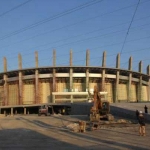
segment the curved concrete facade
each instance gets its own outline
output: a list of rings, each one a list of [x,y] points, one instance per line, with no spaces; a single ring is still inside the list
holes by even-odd
[[[95,85],[97,86],[99,91],[108,91],[108,99],[111,103],[120,102],[150,101],[150,66],[147,66],[147,74],[142,74],[142,62],[139,62],[139,72],[132,71],[132,57],[129,58],[129,66],[127,70],[120,69],[120,54],[117,55],[116,60],[116,68],[112,68],[106,67],[106,52],[103,52],[102,65],[101,67],[94,67],[90,66],[89,62],[90,58],[89,54],[89,50],[86,51],[86,66],[73,66],[72,59],[72,51],[70,51],[70,64],[67,66],[56,66],[56,52],[54,49],[53,54],[53,66],[45,67],[38,67],[38,54],[39,53],[35,52],[35,68],[23,69],[22,66],[22,58],[20,54],[18,56],[18,70],[11,71],[7,71],[7,60],[8,59],[4,58],[4,69],[3,73],[0,73],[0,80],[5,80],[5,84],[0,86],[0,106],[26,105],[50,103],[78,102],[87,100],[88,96],[88,91],[92,93]]]

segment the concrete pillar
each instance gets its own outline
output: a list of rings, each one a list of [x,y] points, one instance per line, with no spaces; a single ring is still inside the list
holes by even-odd
[[[143,65],[141,60],[139,63],[139,72],[142,73],[142,65]]]
[[[53,67],[56,67],[56,50],[53,50]]]
[[[70,87],[69,91],[72,92],[73,88],[73,68],[72,67],[73,63],[71,62],[73,61],[72,57],[73,59],[72,50],[70,50],[70,79],[69,77],[70,83],[70,85],[69,89]],[[72,94],[70,98],[72,103],[73,103],[73,97]]]
[[[69,91],[72,92],[73,88],[73,70],[74,69],[70,68],[70,87]]]
[[[102,80],[101,87],[101,91],[105,91],[105,69],[102,69]]]
[[[13,116],[13,108],[11,108],[11,116]]]
[[[38,68],[39,61],[38,60],[38,53],[39,52],[35,51],[35,67]]]
[[[37,68],[35,71],[35,104],[38,104],[39,102],[39,87],[38,89],[39,85],[39,72]]]
[[[7,113],[6,115],[6,110],[4,110],[4,114],[6,117]]]
[[[138,101],[141,101],[142,89],[142,76],[141,74],[139,78],[138,91]],[[139,73],[142,73],[142,61],[140,61],[139,64]]]
[[[26,108],[24,106],[24,115],[26,115]]]
[[[89,50],[87,50],[86,53],[86,66],[89,66],[90,54]]]
[[[129,58],[128,70],[132,71],[132,57]]]
[[[103,54],[102,63],[102,67],[104,67],[102,70],[102,77],[101,90],[104,91],[105,91],[105,74],[106,60],[106,51],[104,51]]]
[[[55,95],[52,95],[52,103],[55,103]]]
[[[120,69],[120,53],[119,53],[116,58],[116,68],[119,69]]]
[[[6,75],[7,71],[7,60],[5,56],[3,60],[4,68],[4,73],[3,78],[5,82],[4,87],[4,105],[7,106],[8,104],[8,90],[7,77],[7,73]]]
[[[131,89],[132,75],[132,57],[130,57],[129,60],[128,70],[130,71],[129,74],[128,86],[127,93],[128,94],[127,97],[128,98],[127,101],[130,102],[131,100],[131,91],[132,93]]]
[[[89,67],[88,69],[89,65],[89,61],[90,57],[89,54],[90,56],[89,51],[88,49],[86,52],[86,91],[89,91]]]
[[[147,74],[149,75],[148,84],[148,90],[147,88],[148,92],[148,101],[150,101],[150,65],[148,65],[147,68]]]
[[[39,77],[38,64],[38,53],[36,50],[35,55],[35,63],[36,67],[35,74],[35,104],[38,104],[39,102],[39,87],[38,89],[39,85]]]
[[[22,68],[22,58],[21,54],[18,54],[18,67],[20,71]]]
[[[17,115],[17,110],[15,110],[15,115]]]
[[[72,67],[73,63],[73,59],[72,50],[70,50],[70,67]]]
[[[103,53],[102,66],[102,67],[106,67],[106,51],[103,52]]]
[[[23,103],[23,82],[22,77],[23,77],[22,73],[21,69],[22,71],[22,57],[19,53],[18,56],[18,61],[19,75],[19,92],[18,90],[19,94],[19,104],[22,105]]]
[[[55,69],[56,65],[56,52],[57,51],[53,50],[53,92],[56,92],[56,67]],[[55,103],[55,99],[51,100],[54,102],[52,103]]]
[[[130,102],[131,100],[131,91],[132,93],[131,89],[132,77],[132,73],[130,71],[129,76],[128,84],[127,95],[127,101]]]
[[[115,87],[114,92],[115,90],[114,97],[114,102],[118,102],[118,87],[119,83],[120,69],[120,54],[118,54],[116,60],[116,67],[117,69],[116,74],[116,78]]]
[[[5,56],[3,59],[4,72],[7,72],[7,60]]]

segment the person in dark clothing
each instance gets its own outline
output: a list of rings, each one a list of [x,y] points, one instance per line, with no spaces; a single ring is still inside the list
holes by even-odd
[[[145,104],[144,111],[145,109],[145,113],[148,113],[148,108]]]
[[[142,111],[139,111],[139,119],[138,117],[139,125],[140,125],[139,128],[139,135],[141,136],[145,136],[146,135],[145,132],[145,119],[142,113]]]
[[[136,117],[138,121],[139,116],[139,112],[140,111],[136,110]]]

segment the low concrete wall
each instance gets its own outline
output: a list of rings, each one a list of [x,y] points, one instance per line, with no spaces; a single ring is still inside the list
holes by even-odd
[[[144,105],[145,107],[145,103],[125,103],[119,104],[121,103],[117,103],[115,104],[111,104],[110,107],[110,113],[115,116],[118,117],[124,118],[125,119],[129,119],[136,120],[136,112],[135,114],[136,109],[138,110],[142,110],[144,113],[143,108]],[[90,113],[90,109],[93,105],[93,103],[72,103],[71,106],[71,115],[89,115]],[[146,122],[149,123],[150,123],[150,114],[147,114],[143,113],[145,117]],[[150,103],[146,103],[146,104],[150,109]]]
[[[71,115],[89,115],[90,113],[90,108],[94,105],[91,103],[72,103],[71,106]]]
[[[136,112],[135,111],[137,110],[131,109],[131,105],[128,110],[128,108],[123,108],[120,106],[110,106],[110,111],[111,109],[110,113],[117,117],[122,117],[123,118],[136,120]],[[148,123],[150,123],[150,114],[147,114],[143,113],[144,117],[145,117],[145,121]],[[130,103],[126,104],[128,103],[124,104],[127,106],[131,104]]]

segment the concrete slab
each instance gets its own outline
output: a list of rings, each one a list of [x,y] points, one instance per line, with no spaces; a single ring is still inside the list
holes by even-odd
[[[107,150],[117,150],[119,149],[124,150],[128,149],[128,150],[132,149],[141,150],[149,150],[150,144],[149,139],[150,141],[150,126],[148,123],[146,127],[147,135],[146,137],[142,137],[138,135],[138,123],[133,126],[120,128],[116,127],[110,128],[106,128],[93,131],[87,131],[84,133],[80,133],[72,132],[66,128],[66,125],[75,122],[79,120],[87,120],[89,116],[58,116],[60,115],[52,116],[42,116],[38,117],[37,115],[32,115],[23,116],[19,115],[17,116],[13,116],[1,117],[0,126],[0,149],[5,150],[24,150],[28,149],[33,150],[47,150],[51,149],[58,150],[97,150],[102,149]]]
[[[149,102],[145,103],[141,103],[143,102],[139,103],[112,103],[110,107],[111,113],[116,116],[121,117],[127,118],[134,119],[136,118],[135,111],[137,110],[142,111],[145,117],[146,121],[150,123],[150,104]],[[145,114],[144,108],[145,104],[148,108],[148,114]]]

